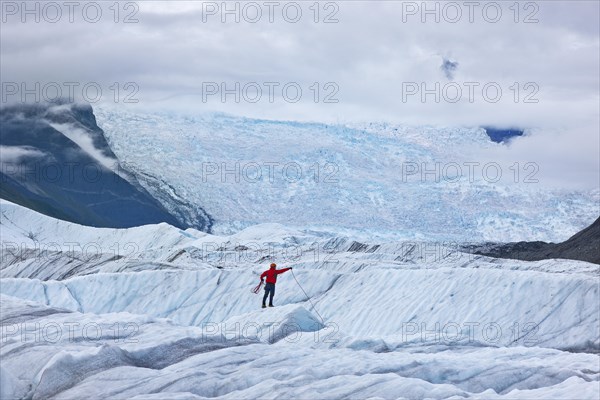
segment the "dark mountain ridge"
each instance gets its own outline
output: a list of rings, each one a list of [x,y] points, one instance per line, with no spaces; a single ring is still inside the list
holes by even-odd
[[[195,224],[190,224],[185,220],[171,213],[139,183],[135,177],[120,165],[119,161],[110,148],[102,130],[98,127],[92,108],[89,104],[68,104],[57,102],[49,104],[22,104],[0,107],[0,176],[1,182],[0,197],[15,203],[56,218],[89,226],[123,228],[164,222],[183,229],[190,227],[208,231],[213,221],[201,210]]]
[[[495,243],[488,243],[481,245],[475,245],[467,246],[466,250],[475,254],[501,258],[516,259],[530,261],[535,261],[547,259],[568,259],[584,261],[600,264],[600,216],[591,225],[574,235],[564,242],[558,243],[550,243],[538,241],[534,242]]]

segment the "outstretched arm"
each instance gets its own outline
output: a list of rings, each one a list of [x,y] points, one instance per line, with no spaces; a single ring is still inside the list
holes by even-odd
[[[280,274],[292,269],[290,266],[289,268],[279,269],[281,270],[276,270],[276,273],[279,274]]]

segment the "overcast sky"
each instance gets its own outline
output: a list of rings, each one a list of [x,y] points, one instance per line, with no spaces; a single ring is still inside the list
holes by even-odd
[[[226,7],[234,13],[224,13],[223,2],[121,2],[117,8],[113,2],[81,2],[72,10],[61,1],[53,4],[28,2],[31,13],[26,13],[21,2],[2,2],[1,53],[2,103],[21,101],[23,81],[31,89],[36,81],[48,89],[41,97],[52,97],[58,84],[67,95],[69,82],[78,82],[75,94],[81,98],[83,85],[89,85],[88,99],[95,100],[94,82],[103,90],[100,102],[130,107],[124,100],[139,100],[135,106],[145,110],[166,109],[192,113],[216,110],[253,117],[331,122],[374,121],[457,126],[491,125],[526,128],[534,134],[488,156],[541,162],[540,172],[551,175],[559,184],[598,188],[600,83],[599,1],[522,1],[474,2],[427,2],[428,14],[420,2],[369,1],[305,2],[228,2]],[[95,4],[101,4],[102,16],[97,16]],[[231,90],[222,102],[222,88]],[[256,86],[263,94],[257,101]],[[423,99],[422,89],[431,91]]]

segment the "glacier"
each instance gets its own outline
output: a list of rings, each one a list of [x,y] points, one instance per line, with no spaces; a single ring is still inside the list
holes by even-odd
[[[290,227],[275,223],[254,225],[232,234],[211,234],[190,228],[183,230],[164,223],[124,229],[87,227],[49,217],[3,200],[0,204],[2,241],[0,278],[2,398],[61,399],[99,398],[116,399],[296,398],[473,399],[570,398],[593,399],[600,397],[600,266],[586,262],[567,260],[522,261],[492,258],[468,253],[450,243],[415,240],[364,240],[342,234]],[[279,277],[274,309],[260,309],[261,296],[250,293],[270,261],[294,268]]]
[[[199,112],[193,115],[157,111],[153,112],[103,105],[95,108],[98,122],[124,169],[133,174],[148,191],[161,201],[161,193],[172,193],[162,204],[169,210],[179,209],[172,199],[176,198],[187,207],[202,206],[213,219],[212,233],[229,235],[256,224],[279,223],[286,226],[345,234],[368,240],[372,238],[462,242],[535,240],[557,242],[565,240],[597,219],[600,189],[560,189],[547,186],[535,160],[490,159],[490,154],[506,145],[492,142],[483,128],[422,126],[416,127],[390,123],[334,124],[262,120],[217,113]]]

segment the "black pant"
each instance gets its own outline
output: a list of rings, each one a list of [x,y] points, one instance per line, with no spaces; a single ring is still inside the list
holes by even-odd
[[[273,299],[275,292],[275,284],[273,283],[266,283],[265,286],[264,291],[264,295],[262,304],[265,305],[266,300],[269,295],[270,295],[269,301],[269,305],[273,307]]]

